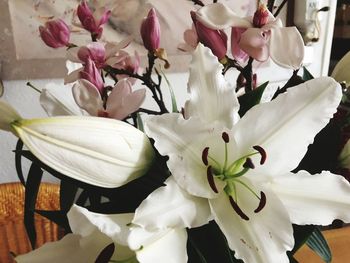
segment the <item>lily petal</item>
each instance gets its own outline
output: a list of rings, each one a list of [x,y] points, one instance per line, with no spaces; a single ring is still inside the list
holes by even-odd
[[[206,26],[212,29],[218,29],[222,30],[231,27],[235,27],[248,28],[252,27],[252,23],[246,18],[242,18],[238,16],[228,7],[222,3],[213,3],[215,4],[210,4],[203,7],[198,10],[196,14],[199,21]]]
[[[350,219],[350,184],[344,177],[325,171],[319,174],[311,175],[305,171],[301,171],[296,174],[286,174],[274,178],[271,184],[272,189],[280,199],[287,209],[293,223],[301,225],[307,224],[324,225],[330,225],[334,219],[339,219],[349,223]]]
[[[210,123],[216,121],[221,122],[225,127],[230,128],[239,118],[238,114],[239,104],[233,87],[230,83],[226,81],[222,73],[223,66],[218,61],[216,57],[212,53],[210,49],[205,47],[201,44],[199,44],[193,54],[193,58],[190,67],[190,75],[188,83],[188,90],[190,98],[185,105],[185,118],[197,116],[204,122]]]
[[[75,102],[72,95],[72,88],[69,86],[64,86],[58,85],[54,83],[48,83],[42,91],[40,97],[40,103],[41,105],[49,116],[55,116],[78,115],[76,116],[83,115],[87,114],[80,108],[78,106]]]
[[[12,126],[11,128],[11,123],[17,120],[20,120],[21,118],[20,116],[14,108],[5,102],[0,100],[0,113],[1,111],[0,118],[0,129],[2,130],[9,131],[13,131]]]
[[[329,121],[336,111],[342,96],[341,86],[331,78],[323,77],[322,78],[314,79],[289,89],[286,93],[280,95],[274,100],[270,102],[257,105],[247,112],[243,118],[233,128],[233,133],[238,146],[237,150],[243,155],[253,152],[251,147],[255,145],[259,145],[263,147],[267,154],[266,162],[261,166],[257,167],[250,172],[259,173],[258,178],[264,179],[264,175],[268,175],[273,176],[290,171],[297,167],[307,150],[308,145],[312,143],[315,136]],[[253,156],[254,163],[260,163],[257,159],[261,156]]]
[[[120,245],[127,246],[127,239],[130,231],[127,225],[132,222],[133,215],[132,213],[116,214],[102,214],[91,212],[85,208],[75,205],[73,205],[67,214],[70,226],[73,232],[73,233],[77,233],[83,236],[88,236],[96,229],[107,236],[115,242]],[[134,253],[130,252],[126,257],[131,257]]]
[[[188,259],[186,246],[187,242],[187,233],[185,229],[173,229],[165,230],[156,234],[153,232],[147,232],[141,228],[136,228],[131,231],[128,241],[131,248],[136,250],[136,254],[137,260],[141,263],[167,262],[172,263],[186,263]]]
[[[157,189],[147,197],[135,211],[135,216],[132,222],[148,230],[172,228],[185,228],[198,227],[208,223],[211,218],[211,215],[207,199],[192,196],[180,188],[172,176],[165,181],[166,186]]]
[[[267,197],[267,202],[265,207],[258,213],[254,213],[252,205],[250,201],[252,198],[250,193],[243,192],[239,194],[238,203],[242,208],[247,209],[243,212],[247,213],[249,220],[243,220],[231,207],[229,199],[225,193],[221,193],[218,198],[208,200],[215,220],[225,235],[231,249],[235,251],[236,257],[250,263],[264,263],[268,262],[289,263],[286,251],[292,249],[294,245],[293,231],[288,214],[283,205],[273,193],[264,191]]]
[[[17,263],[45,263],[49,262],[52,263],[74,263],[79,262],[94,263],[100,252],[108,245],[113,242],[109,238],[101,234],[97,231],[92,235],[85,237],[81,237],[80,235],[72,234],[68,234],[59,241],[45,244],[41,247],[32,251],[27,254],[21,255],[15,258]]]
[[[287,68],[291,68],[295,70],[301,67],[304,56],[304,43],[302,38],[299,32],[296,27],[276,27],[271,30],[270,45],[270,56],[273,61],[280,66]]]
[[[200,197],[214,198],[216,196],[206,179],[206,172],[203,173],[203,169],[206,170],[201,157],[202,152],[208,145],[207,143],[217,129],[217,124],[204,124],[197,118],[193,117],[189,120],[184,120],[181,114],[172,113],[170,114],[165,114],[148,118],[145,123],[145,131],[147,135],[155,140],[155,146],[161,155],[170,156],[167,164],[175,179],[181,187],[193,195]],[[221,180],[216,182],[219,189],[223,187]]]
[[[67,116],[65,117],[56,117],[43,119],[23,120],[12,124],[18,135],[22,139],[24,143],[36,157],[49,166],[65,175],[89,184],[105,187],[118,187],[124,184],[143,175],[147,170],[152,162],[154,154],[152,147],[146,135],[132,126],[120,121],[105,118],[89,117]]]
[[[93,84],[86,80],[82,79],[80,79],[78,83],[74,84],[73,88],[72,89],[73,96],[76,103],[81,108],[85,110],[92,116],[98,116],[98,114],[99,110],[103,110],[103,102],[100,94],[98,90]]]

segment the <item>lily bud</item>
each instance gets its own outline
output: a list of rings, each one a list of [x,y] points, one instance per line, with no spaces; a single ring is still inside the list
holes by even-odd
[[[80,21],[84,29],[85,29],[90,32],[93,37],[93,38],[98,39],[101,37],[103,29],[102,26],[103,25],[107,22],[111,13],[111,11],[104,8],[101,8],[97,9],[93,14],[92,12],[85,0],[78,6],[77,10],[77,14]]]
[[[30,151],[41,161],[50,167],[67,176],[85,183],[102,187],[112,188],[121,186],[145,174],[153,162],[154,156],[154,151],[148,138],[143,132],[124,122],[116,120],[103,118],[82,116],[68,116],[26,120],[22,119],[10,105],[0,101],[0,129],[8,131],[13,131],[23,142]]]
[[[196,13],[192,10],[191,15],[198,36],[199,42],[200,42],[207,47],[210,48],[214,55],[220,60],[221,60],[226,57],[227,49],[227,36],[224,31],[211,29],[205,26],[196,19]]]
[[[102,93],[104,88],[104,84],[103,79],[102,79],[100,70],[97,68],[94,62],[91,58],[87,58],[86,64],[84,66],[83,70],[79,72],[79,74],[80,78],[84,79],[90,82],[91,83]]]
[[[13,131],[10,124],[13,122],[18,120],[21,119],[20,115],[19,115],[15,109],[14,109],[8,104],[3,101],[0,101],[0,129],[2,130],[9,131]]]
[[[68,26],[63,20],[59,19],[55,20],[49,21],[45,23],[45,26],[40,26],[39,28],[40,36],[47,46],[54,48],[57,48],[67,46],[69,43],[70,35],[70,31]]]
[[[267,24],[268,22],[270,13],[269,12],[267,8],[264,4],[261,4],[257,10],[254,14],[253,19],[253,26],[259,28],[260,28]]]
[[[144,46],[149,52],[153,52],[160,47],[160,26],[158,18],[154,8],[152,8],[149,12],[147,17],[142,22],[140,31]]]

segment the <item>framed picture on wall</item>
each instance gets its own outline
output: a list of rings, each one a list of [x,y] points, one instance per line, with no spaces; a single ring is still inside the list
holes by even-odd
[[[60,18],[66,21],[71,27],[71,42],[78,45],[83,45],[91,41],[88,33],[80,27],[75,11],[80,0],[2,0],[0,4],[1,15],[0,20],[1,40],[2,46],[0,50],[1,70],[0,78],[5,79],[61,78],[67,73],[64,66],[65,60],[65,49],[54,50],[46,46],[40,39],[38,27],[50,19]],[[171,65],[169,72],[180,72],[185,71],[190,60],[189,56],[177,48],[183,41],[184,30],[191,28],[192,23],[189,12],[198,8],[193,1],[186,0],[88,0],[89,4],[93,8],[104,6],[112,11],[111,17],[105,26],[102,41],[118,42],[132,35],[133,40],[126,50],[133,54],[135,50],[144,57],[146,51],[142,44],[139,32],[141,22],[152,6],[156,9],[161,25],[161,46],[166,49]],[[256,8],[257,0],[220,0],[233,9],[239,15],[252,14]],[[205,0],[204,3],[210,3],[213,1]]]

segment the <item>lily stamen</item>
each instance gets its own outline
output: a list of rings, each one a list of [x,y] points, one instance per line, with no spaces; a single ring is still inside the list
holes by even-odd
[[[210,166],[208,166],[207,171],[207,179],[210,186],[212,190],[216,193],[218,193],[217,187],[216,187],[213,174],[212,169],[212,167]]]
[[[260,163],[262,166],[265,162],[267,157],[266,151],[261,147],[262,146],[256,145],[252,147],[254,148],[252,149],[254,149],[259,152],[261,156]]]
[[[207,166],[208,165],[208,161],[209,147],[207,147],[203,149],[202,154],[202,159],[203,163]]]
[[[244,220],[248,221],[249,219],[249,218],[241,209],[232,197],[233,196],[229,196],[229,200],[232,207],[239,216]]]
[[[255,168],[255,166],[251,159],[251,158],[248,157],[246,160],[246,161],[243,165],[244,168],[248,168],[253,169]]]
[[[260,194],[260,201],[258,207],[253,211],[256,213],[260,212],[265,206],[266,204],[266,197],[265,193],[261,191]]]

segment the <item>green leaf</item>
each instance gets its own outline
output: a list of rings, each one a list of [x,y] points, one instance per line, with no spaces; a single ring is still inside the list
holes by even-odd
[[[137,127],[140,131],[144,132],[144,127],[142,119],[140,114],[138,113],[137,112],[136,119]]]
[[[178,112],[177,102],[176,101],[176,97],[173,91],[172,85],[171,84],[163,71],[160,69],[161,72],[169,88],[170,93],[171,97],[172,105],[172,112]]]
[[[242,116],[251,108],[256,105],[260,103],[263,93],[268,85],[269,82],[267,81],[252,91],[241,96],[238,99],[241,106],[239,111],[239,115]]]
[[[311,249],[316,253],[322,258],[324,262],[329,263],[332,259],[332,255],[329,247],[322,233],[318,227],[317,226],[311,235],[306,242],[306,243],[310,249]]]
[[[303,77],[302,77],[304,81],[308,81],[309,80],[314,79],[313,75],[308,71],[306,67],[303,67]]]
[[[57,211],[39,210],[35,210],[35,212],[44,217],[48,219],[56,224],[61,227],[64,228],[65,232],[66,233],[70,233],[72,232],[69,225],[68,219],[66,213],[68,212],[64,211]]]
[[[293,232],[295,243],[293,250],[290,252],[293,254],[300,248],[301,248],[303,244],[307,241],[309,237],[313,232],[315,228],[315,226],[311,225],[300,226],[298,225],[293,225]]]
[[[29,238],[31,245],[33,249],[35,248],[36,240],[35,222],[34,218],[34,214],[37,197],[43,173],[40,167],[36,163],[32,163],[28,174],[27,181],[25,189],[25,193],[24,216],[24,222],[27,234]]]
[[[21,183],[25,186],[25,180],[23,175],[22,164],[22,156],[21,152],[23,148],[23,143],[19,138],[16,145],[15,154],[15,164],[17,175]]]

